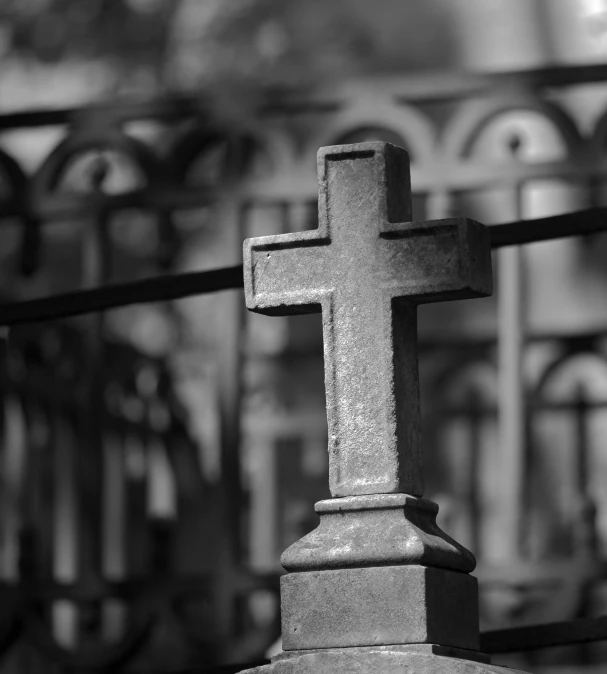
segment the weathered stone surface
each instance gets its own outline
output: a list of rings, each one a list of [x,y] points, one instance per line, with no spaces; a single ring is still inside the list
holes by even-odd
[[[404,566],[387,566],[294,573],[281,577],[282,634],[283,650],[349,647],[394,644],[431,643],[478,651],[479,639],[477,604],[477,580],[466,574],[414,565]]]
[[[433,646],[412,645],[362,648],[324,649],[284,653],[274,658],[271,664],[251,670],[246,670],[241,674],[330,674],[523,674],[518,670],[493,665],[479,661],[479,654],[468,654],[464,651]]]
[[[303,571],[380,565],[417,564],[471,573],[475,566],[474,556],[442,531],[435,522],[439,507],[434,502],[401,494],[377,494],[331,499],[317,503],[315,508],[320,517],[320,524],[316,529],[289,547],[281,556],[281,562],[286,571]]]
[[[322,148],[318,154],[320,224],[318,230],[247,240],[244,245],[244,271],[247,308],[271,315],[323,311],[326,401],[329,430],[330,483],[332,496],[401,492],[421,496],[423,487],[420,455],[416,307],[419,303],[490,295],[492,287],[490,249],[487,228],[469,219],[452,219],[421,223],[411,221],[408,153],[386,143],[375,142]]]
[[[488,295],[492,285],[488,230],[478,223],[461,218],[422,223],[411,222],[409,171],[407,152],[383,142],[363,144],[322,148],[319,152],[319,230],[245,241],[244,250],[245,291],[248,309],[272,315],[322,311],[332,500],[317,503],[321,526],[285,551],[282,562],[291,573],[281,579],[283,653],[255,674],[425,674],[497,674],[508,670],[488,664],[488,657],[478,652],[478,607],[476,579],[466,574],[474,568],[474,557],[436,526],[436,505],[417,497],[422,495],[416,320],[418,303]]]

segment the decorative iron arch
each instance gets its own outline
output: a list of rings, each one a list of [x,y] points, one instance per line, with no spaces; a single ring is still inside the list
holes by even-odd
[[[145,179],[148,189],[153,190],[165,188],[172,183],[171,176],[154,152],[142,142],[128,135],[115,125],[100,129],[82,130],[76,129],[57,145],[46,159],[33,177],[31,183],[31,198],[36,201],[45,199],[55,191],[64,171],[75,157],[91,151],[113,151],[130,159],[139,170]],[[157,212],[157,223],[160,243],[158,254],[159,263],[163,266],[170,265],[177,243],[177,236],[170,211],[164,209]],[[107,209],[111,204],[111,198],[103,194],[103,203],[98,203],[97,208]],[[93,209],[95,204],[89,204]]]
[[[243,150],[239,146],[238,140],[233,134],[223,129],[215,127],[203,128],[197,127],[187,131],[177,138],[170,151],[171,163],[176,181],[185,181],[188,172],[199,157],[203,156],[204,152],[222,145],[226,146],[227,157],[225,162],[219,167],[220,171],[219,180],[227,178],[230,171],[240,172],[241,166],[233,166],[232,163],[238,161],[239,165],[243,158],[238,155]]]
[[[607,109],[605,109],[598,119],[591,134],[588,145],[588,150],[591,155],[600,165],[605,163],[604,155],[607,153]]]
[[[470,357],[460,362],[454,363],[440,373],[433,383],[433,389],[441,392],[447,403],[453,402],[452,397],[453,389],[457,388],[460,392],[458,396],[461,400],[472,393],[485,394],[489,404],[496,405],[497,383],[497,370],[494,363],[488,359],[475,357]]]
[[[16,213],[21,213],[21,220],[23,224],[23,231],[21,244],[20,267],[23,274],[28,276],[36,272],[40,259],[40,247],[41,243],[39,219],[33,216],[30,211],[29,186],[29,180],[19,163],[5,151],[0,148],[0,170],[7,179],[12,194],[8,204],[9,210],[12,205]]]
[[[150,636],[157,619],[157,610],[153,612],[149,606],[139,606],[129,613],[134,613],[131,623],[124,634],[118,642],[89,644],[72,649],[59,645],[48,627],[39,616],[35,609],[26,604],[23,608],[21,618],[24,623],[25,631],[24,636],[30,641],[34,643],[40,652],[45,654],[51,661],[59,663],[66,667],[80,668],[103,669],[110,667],[118,667],[132,658],[143,646]]]
[[[590,357],[596,360],[603,368],[606,380],[607,380],[607,358],[597,351],[583,350],[585,351],[574,351],[568,350],[548,365],[537,382],[532,393],[534,396],[539,397],[545,392],[550,381],[557,377],[559,373],[571,364],[574,360],[584,357]]]
[[[73,158],[88,151],[113,151],[126,156],[136,164],[147,181],[149,186],[153,188],[165,183],[169,178],[154,152],[146,145],[115,127],[110,127],[104,129],[84,132],[77,130],[70,134],[56,146],[33,177],[32,182],[32,193],[35,198],[45,198],[56,188],[63,172]]]
[[[362,100],[337,115],[321,130],[310,138],[304,160],[314,166],[318,147],[337,144],[347,135],[362,129],[382,129],[401,138],[404,146],[411,155],[411,162],[427,163],[433,157],[436,140],[436,134],[433,124],[420,110],[405,104],[396,104],[391,101]]]
[[[3,149],[0,149],[0,170],[7,178],[12,190],[15,201],[23,198],[26,192],[28,180],[23,170],[17,161]]]
[[[269,158],[273,174],[287,172],[291,172],[297,161],[297,149],[295,139],[282,130],[275,127],[269,128],[263,125],[249,126],[245,131],[253,140],[256,144],[258,149]]]
[[[256,152],[264,154],[269,158],[273,172],[283,172],[293,165],[295,154],[294,144],[284,134],[261,127],[250,127],[236,131],[218,126],[197,127],[187,130],[176,138],[169,151],[170,161],[176,181],[184,182],[188,171],[197,159],[207,150],[225,143],[227,154],[226,165],[219,168],[222,172],[219,177],[226,179],[246,179]]]
[[[447,124],[441,135],[440,142],[441,151],[445,158],[454,162],[469,157],[475,143],[484,131],[494,121],[506,113],[522,111],[534,112],[550,121],[560,134],[568,150],[569,156],[576,157],[583,153],[585,146],[584,141],[575,123],[562,107],[552,102],[538,99],[530,95],[519,95],[509,99],[500,98],[478,99],[464,102]]]

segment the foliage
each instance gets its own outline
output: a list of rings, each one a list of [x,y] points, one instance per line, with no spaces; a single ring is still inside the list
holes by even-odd
[[[449,19],[451,6],[444,0],[338,0],[212,0],[202,3],[197,0],[182,0],[175,24],[176,31],[171,54],[178,66],[176,74],[191,82],[198,80],[234,79],[291,85],[370,72],[413,69],[446,66],[453,57],[454,48]]]
[[[450,27],[450,5],[446,0],[320,0],[140,0],[0,0],[0,51],[28,59],[55,63],[68,60],[102,60],[111,64],[119,79],[126,80],[137,70],[147,70],[159,88],[188,89],[221,83],[296,85],[314,83],[322,79],[379,71],[434,67],[447,64],[453,56],[453,42]]]
[[[105,60],[111,62],[117,72],[122,72],[125,77],[132,71],[142,67],[160,74],[166,55],[166,48],[172,16],[180,3],[167,0],[0,0],[0,48],[4,53],[33,61],[56,62],[75,60]]]

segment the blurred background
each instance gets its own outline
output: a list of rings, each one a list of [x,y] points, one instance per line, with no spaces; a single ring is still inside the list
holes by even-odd
[[[386,139],[411,153],[414,217],[420,219],[465,215],[490,225],[607,204],[607,0],[77,0],[0,0],[0,296],[5,303],[170,274],[240,265],[243,237],[316,228],[316,150],[322,145]],[[278,583],[281,551],[316,525],[313,503],[329,496],[320,315],[275,318],[246,314],[241,289],[174,301],[160,301],[52,322],[31,323],[2,332],[0,344],[0,573],[4,600],[0,612],[0,672],[157,672],[262,659],[279,649]],[[483,629],[600,615],[606,613],[607,488],[607,236],[595,235],[505,250],[494,257],[496,292],[493,298],[420,307],[420,368],[428,497],[440,503],[440,526],[477,555]],[[494,660],[542,672],[600,672],[607,662],[605,643],[498,656]]]

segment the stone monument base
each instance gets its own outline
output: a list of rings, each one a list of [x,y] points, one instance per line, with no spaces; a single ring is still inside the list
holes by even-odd
[[[411,644],[386,646],[307,650],[297,651],[284,651],[273,658],[271,664],[245,671],[240,674],[526,674],[518,670],[490,664],[489,656],[483,653],[431,644]]]
[[[290,573],[281,578],[282,636],[284,652],[318,649],[362,647],[376,645],[422,643],[439,643],[445,646],[474,651],[479,648],[478,595],[476,578],[463,573],[417,565],[403,565]]]

